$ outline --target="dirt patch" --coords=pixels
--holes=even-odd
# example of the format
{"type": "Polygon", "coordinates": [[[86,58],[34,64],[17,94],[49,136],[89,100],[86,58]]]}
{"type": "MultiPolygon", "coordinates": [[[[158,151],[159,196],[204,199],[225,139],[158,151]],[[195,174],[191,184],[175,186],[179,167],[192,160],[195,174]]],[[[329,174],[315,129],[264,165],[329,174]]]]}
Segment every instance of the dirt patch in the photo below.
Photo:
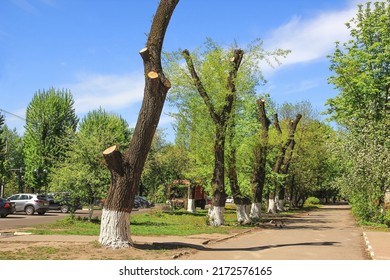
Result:
{"type": "Polygon", "coordinates": [[[103,247],[96,241],[86,243],[68,242],[10,242],[1,242],[1,246],[0,250],[1,254],[0,259],[15,260],[161,260],[174,259],[180,256],[189,254],[192,248],[184,248],[175,244],[164,243],[148,244],[134,244],[134,247],[123,249],[111,249],[103,247]]]}

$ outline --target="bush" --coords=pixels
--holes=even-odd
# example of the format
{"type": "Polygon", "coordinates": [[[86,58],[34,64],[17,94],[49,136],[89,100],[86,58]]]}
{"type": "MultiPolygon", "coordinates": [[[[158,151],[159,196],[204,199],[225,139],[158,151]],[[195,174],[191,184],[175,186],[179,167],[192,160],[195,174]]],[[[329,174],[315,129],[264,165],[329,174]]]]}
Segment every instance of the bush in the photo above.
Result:
{"type": "Polygon", "coordinates": [[[386,212],[384,216],[384,224],[388,227],[390,227],[390,210],[386,210],[386,212]]]}
{"type": "Polygon", "coordinates": [[[304,204],[307,205],[316,205],[320,204],[320,200],[318,198],[314,197],[310,197],[308,198],[307,198],[304,204]]]}

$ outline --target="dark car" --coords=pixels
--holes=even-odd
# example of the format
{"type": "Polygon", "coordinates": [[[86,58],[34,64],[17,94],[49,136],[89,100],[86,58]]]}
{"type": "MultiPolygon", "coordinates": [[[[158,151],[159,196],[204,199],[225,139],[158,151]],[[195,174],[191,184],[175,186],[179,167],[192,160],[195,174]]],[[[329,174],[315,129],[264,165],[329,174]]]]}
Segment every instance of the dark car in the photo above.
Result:
{"type": "Polygon", "coordinates": [[[82,206],[78,199],[71,199],[69,193],[47,193],[46,198],[49,202],[49,210],[58,210],[62,212],[63,213],[73,212],[79,209],[82,209],[82,206]]]}
{"type": "Polygon", "coordinates": [[[10,201],[3,198],[0,198],[0,216],[1,218],[5,218],[7,215],[12,214],[15,212],[15,203],[11,202],[10,201]]]}
{"type": "Polygon", "coordinates": [[[139,206],[139,208],[149,208],[154,206],[154,203],[149,202],[145,197],[140,196],[136,196],[135,199],[135,204],[138,204],[139,206]]]}

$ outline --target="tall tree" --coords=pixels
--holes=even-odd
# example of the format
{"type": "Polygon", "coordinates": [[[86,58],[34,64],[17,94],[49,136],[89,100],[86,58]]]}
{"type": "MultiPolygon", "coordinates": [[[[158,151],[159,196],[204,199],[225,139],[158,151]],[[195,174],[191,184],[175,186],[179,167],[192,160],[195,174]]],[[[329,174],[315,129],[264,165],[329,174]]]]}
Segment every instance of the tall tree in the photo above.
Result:
{"type": "Polygon", "coordinates": [[[268,117],[266,111],[265,99],[257,99],[258,111],[258,118],[261,125],[260,129],[259,138],[253,150],[254,156],[254,163],[252,177],[251,179],[253,196],[253,201],[250,215],[252,219],[259,219],[261,212],[261,206],[266,177],[266,171],[268,151],[269,139],[269,129],[271,122],[268,117]]]}
{"type": "Polygon", "coordinates": [[[129,229],[130,223],[129,218],[138,188],[143,169],[161,114],[167,93],[171,86],[170,81],[164,76],[161,60],[161,55],[164,37],[171,17],[176,6],[179,0],[161,0],[154,17],[145,48],[140,51],[144,66],[145,81],[144,98],[138,118],[134,133],[129,146],[122,154],[116,145],[106,149],[103,154],[111,174],[111,184],[102,214],[102,218],[99,241],[103,246],[114,248],[128,247],[132,245],[129,229]]]}
{"type": "Polygon", "coordinates": [[[209,213],[210,219],[210,224],[214,226],[221,226],[224,222],[223,215],[226,197],[225,186],[225,150],[226,132],[230,119],[233,108],[234,101],[236,93],[236,81],[237,75],[243,56],[243,50],[239,49],[235,49],[231,60],[231,64],[228,68],[227,82],[225,86],[227,90],[224,95],[225,97],[221,104],[216,104],[212,100],[209,93],[204,86],[196,70],[191,56],[188,50],[183,50],[183,55],[187,65],[192,81],[207,107],[209,113],[215,127],[214,154],[214,168],[213,177],[211,183],[213,191],[213,207],[209,213]]]}
{"type": "Polygon", "coordinates": [[[0,185],[3,186],[5,180],[6,174],[5,162],[6,158],[6,141],[4,133],[4,124],[5,120],[4,116],[0,113],[0,185]]]}
{"type": "Polygon", "coordinates": [[[53,88],[48,90],[38,91],[34,96],[27,108],[26,117],[26,130],[24,138],[24,150],[26,169],[26,182],[33,188],[32,191],[48,191],[42,187],[47,187],[47,174],[53,166],[62,161],[70,143],[71,138],[74,134],[78,121],[75,112],[73,98],[69,90],[57,90],[53,88]]]}
{"type": "Polygon", "coordinates": [[[365,220],[380,220],[384,216],[383,205],[383,198],[387,182],[386,178],[389,167],[388,162],[383,156],[388,155],[390,132],[390,0],[373,3],[369,2],[364,5],[360,5],[357,15],[346,24],[352,39],[342,44],[336,42],[336,49],[330,57],[331,65],[330,69],[335,73],[328,79],[340,92],[335,98],[328,100],[329,112],[336,121],[347,129],[347,135],[344,140],[346,145],[343,145],[344,157],[349,159],[349,167],[342,176],[339,185],[345,193],[349,193],[349,200],[362,214],[359,216],[365,220]],[[371,213],[367,214],[366,209],[370,209],[371,213]]]}
{"type": "Polygon", "coordinates": [[[359,5],[359,10],[357,15],[346,24],[350,31],[350,35],[352,39],[345,43],[341,44],[337,42],[335,51],[330,57],[331,65],[330,69],[336,74],[329,78],[329,82],[334,85],[340,92],[336,97],[328,100],[329,112],[336,121],[340,124],[349,127],[353,126],[353,122],[358,119],[365,119],[380,123],[385,121],[389,126],[390,100],[390,53],[389,49],[390,43],[390,0],[380,2],[375,2],[373,7],[370,2],[364,5],[359,5]]]}
{"type": "Polygon", "coordinates": [[[8,129],[7,125],[4,125],[2,135],[5,145],[4,149],[5,155],[3,162],[3,182],[6,182],[6,187],[4,190],[4,196],[6,197],[12,194],[23,191],[24,181],[24,168],[23,145],[23,139],[17,133],[16,129],[10,130],[8,129]]]}

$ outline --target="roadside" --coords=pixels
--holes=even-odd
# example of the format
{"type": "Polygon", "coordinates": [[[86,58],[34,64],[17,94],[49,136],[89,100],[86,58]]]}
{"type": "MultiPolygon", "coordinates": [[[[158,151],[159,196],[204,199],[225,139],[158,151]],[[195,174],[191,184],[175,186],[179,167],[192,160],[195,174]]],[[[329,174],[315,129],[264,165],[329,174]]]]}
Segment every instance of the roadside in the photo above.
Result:
{"type": "Polygon", "coordinates": [[[281,260],[292,259],[304,260],[309,259],[320,260],[324,259],[331,260],[362,260],[371,258],[377,260],[390,260],[390,232],[363,232],[361,228],[356,226],[348,205],[327,205],[320,209],[292,217],[280,219],[276,216],[272,223],[266,224],[237,235],[213,234],[204,234],[180,237],[176,236],[133,236],[134,248],[115,250],[104,249],[99,245],[97,236],[44,235],[15,235],[11,233],[0,235],[0,252],[9,259],[19,259],[18,255],[23,254],[34,260],[34,251],[42,252],[35,259],[154,259],[185,259],[189,260],[198,259],[277,259],[281,260]]]}

